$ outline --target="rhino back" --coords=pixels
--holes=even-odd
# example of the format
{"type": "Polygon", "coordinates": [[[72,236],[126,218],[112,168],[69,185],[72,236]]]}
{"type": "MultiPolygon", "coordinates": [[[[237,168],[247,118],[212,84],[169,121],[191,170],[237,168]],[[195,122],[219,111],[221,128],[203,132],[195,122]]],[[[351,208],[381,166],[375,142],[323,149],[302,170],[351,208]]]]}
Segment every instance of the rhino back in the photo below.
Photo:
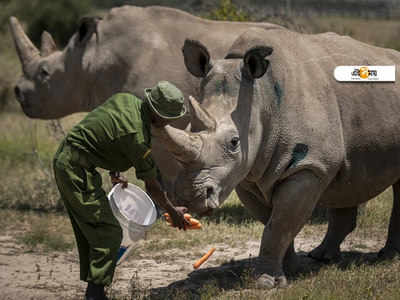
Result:
{"type": "Polygon", "coordinates": [[[102,74],[100,80],[104,79],[115,87],[111,89],[102,91],[102,86],[106,90],[107,86],[99,84],[98,96],[100,103],[112,94],[121,91],[129,91],[142,98],[144,88],[152,86],[161,80],[169,80],[177,85],[185,95],[196,94],[199,80],[190,75],[186,70],[181,55],[181,48],[186,38],[190,38],[200,40],[210,46],[210,51],[213,57],[219,58],[223,57],[234,40],[244,31],[254,26],[266,29],[283,28],[278,25],[267,23],[224,22],[205,20],[177,9],[155,6],[148,7],[122,6],[111,10],[109,14],[99,23],[99,45],[88,50],[93,62],[93,69],[102,74]]]}

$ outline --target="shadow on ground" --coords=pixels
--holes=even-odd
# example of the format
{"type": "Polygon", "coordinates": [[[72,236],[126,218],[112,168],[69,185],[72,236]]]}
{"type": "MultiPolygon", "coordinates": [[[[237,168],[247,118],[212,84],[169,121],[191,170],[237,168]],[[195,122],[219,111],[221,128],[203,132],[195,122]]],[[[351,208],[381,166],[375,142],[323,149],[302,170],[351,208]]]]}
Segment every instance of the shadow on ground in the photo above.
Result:
{"type": "MultiPolygon", "coordinates": [[[[214,210],[212,216],[203,217],[204,221],[218,224],[222,222],[230,224],[239,225],[245,223],[249,223],[258,222],[243,205],[239,203],[227,206],[224,206],[214,210]]],[[[323,224],[327,222],[327,209],[321,206],[317,206],[314,210],[311,218],[310,219],[310,224],[323,224]]]]}
{"type": "MultiPolygon", "coordinates": [[[[220,290],[234,290],[254,288],[254,277],[256,273],[254,271],[259,263],[258,258],[250,258],[222,264],[221,266],[201,269],[190,273],[186,279],[175,282],[167,286],[153,289],[147,291],[145,299],[151,300],[170,299],[191,299],[195,300],[200,299],[202,294],[220,290]]],[[[350,251],[348,252],[343,252],[340,261],[330,263],[330,265],[334,265],[343,270],[354,266],[368,265],[377,263],[377,252],[366,253],[350,251]]],[[[318,272],[328,264],[317,261],[308,257],[306,252],[299,252],[299,270],[295,273],[289,274],[288,279],[292,282],[300,277],[309,276],[318,276],[318,272]]]]}

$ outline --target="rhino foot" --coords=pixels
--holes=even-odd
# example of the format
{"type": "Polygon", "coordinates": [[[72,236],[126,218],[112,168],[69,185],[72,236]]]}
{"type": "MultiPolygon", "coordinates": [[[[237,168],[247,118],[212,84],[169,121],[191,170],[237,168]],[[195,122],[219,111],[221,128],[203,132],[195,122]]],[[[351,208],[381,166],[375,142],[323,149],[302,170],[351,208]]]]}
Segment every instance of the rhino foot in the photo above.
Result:
{"type": "Polygon", "coordinates": [[[378,259],[383,260],[389,260],[394,258],[399,255],[400,255],[400,250],[395,247],[387,246],[386,246],[380,250],[378,254],[378,259]]]}
{"type": "Polygon", "coordinates": [[[335,262],[339,260],[341,256],[340,250],[336,249],[328,249],[330,248],[323,245],[321,245],[319,246],[308,253],[308,256],[312,258],[321,262],[328,263],[330,263],[335,262]]]}
{"type": "Polygon", "coordinates": [[[272,289],[278,287],[278,288],[282,288],[287,286],[287,280],[285,276],[280,276],[276,277],[268,275],[269,274],[264,273],[256,280],[256,284],[255,287],[259,289],[272,289]]]}

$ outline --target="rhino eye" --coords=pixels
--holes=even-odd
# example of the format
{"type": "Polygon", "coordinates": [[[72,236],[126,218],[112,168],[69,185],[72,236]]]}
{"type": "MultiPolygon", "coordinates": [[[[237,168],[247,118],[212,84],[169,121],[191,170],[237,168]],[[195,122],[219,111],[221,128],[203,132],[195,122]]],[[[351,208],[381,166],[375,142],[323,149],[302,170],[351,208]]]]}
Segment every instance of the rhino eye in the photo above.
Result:
{"type": "Polygon", "coordinates": [[[240,143],[240,141],[239,137],[233,137],[230,142],[230,147],[232,151],[236,150],[240,143]]]}

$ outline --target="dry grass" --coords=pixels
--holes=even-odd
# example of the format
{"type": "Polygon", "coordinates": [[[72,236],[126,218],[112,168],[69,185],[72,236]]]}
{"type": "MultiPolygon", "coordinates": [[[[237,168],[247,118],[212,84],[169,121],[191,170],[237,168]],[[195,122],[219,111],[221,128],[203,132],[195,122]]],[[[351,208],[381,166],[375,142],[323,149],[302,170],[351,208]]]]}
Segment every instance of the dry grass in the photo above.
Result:
{"type": "Polygon", "coordinates": [[[70,250],[74,244],[74,239],[71,225],[67,217],[63,215],[53,214],[44,214],[32,212],[23,212],[12,210],[0,210],[0,225],[5,232],[9,232],[13,234],[17,242],[24,245],[24,250],[26,251],[39,253],[45,251],[63,251],[70,250]]]}
{"type": "Polygon", "coordinates": [[[261,20],[273,23],[280,24],[292,30],[300,32],[309,33],[335,32],[341,35],[347,35],[353,38],[372,45],[400,50],[400,24],[398,20],[373,19],[330,16],[319,17],[321,16],[305,17],[300,16],[296,17],[271,17],[261,20]]]}

